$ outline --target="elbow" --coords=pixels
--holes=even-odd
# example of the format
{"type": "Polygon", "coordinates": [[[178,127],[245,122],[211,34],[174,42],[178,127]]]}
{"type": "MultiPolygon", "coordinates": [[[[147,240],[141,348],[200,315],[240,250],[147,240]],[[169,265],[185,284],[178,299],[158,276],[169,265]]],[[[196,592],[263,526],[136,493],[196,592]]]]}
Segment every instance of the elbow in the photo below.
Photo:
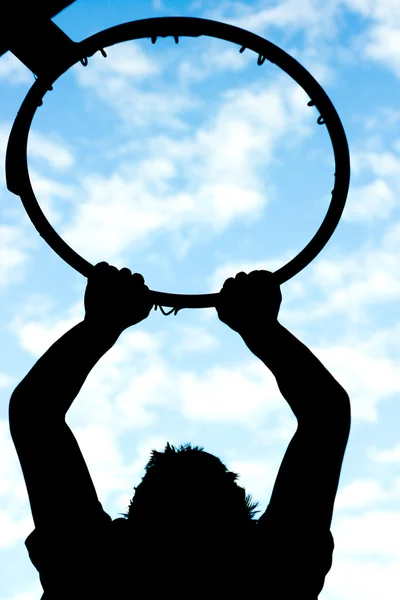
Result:
{"type": "Polygon", "coordinates": [[[303,412],[300,419],[298,418],[299,423],[304,424],[315,429],[321,427],[324,432],[330,431],[335,432],[335,435],[341,434],[345,437],[349,436],[351,424],[351,405],[349,396],[343,388],[336,388],[329,391],[321,392],[314,397],[307,410],[303,412]]]}
{"type": "Polygon", "coordinates": [[[349,437],[351,425],[351,407],[350,398],[346,391],[344,389],[338,394],[336,393],[329,404],[329,413],[330,429],[336,433],[336,435],[341,435],[346,439],[349,437]]]}
{"type": "Polygon", "coordinates": [[[351,404],[349,395],[344,388],[342,388],[338,400],[339,405],[341,409],[348,417],[349,421],[351,421],[351,404]]]}
{"type": "Polygon", "coordinates": [[[12,393],[9,403],[9,408],[8,412],[9,424],[11,434],[16,431],[30,427],[33,421],[35,416],[32,411],[33,404],[26,395],[19,393],[18,388],[12,393]]]}

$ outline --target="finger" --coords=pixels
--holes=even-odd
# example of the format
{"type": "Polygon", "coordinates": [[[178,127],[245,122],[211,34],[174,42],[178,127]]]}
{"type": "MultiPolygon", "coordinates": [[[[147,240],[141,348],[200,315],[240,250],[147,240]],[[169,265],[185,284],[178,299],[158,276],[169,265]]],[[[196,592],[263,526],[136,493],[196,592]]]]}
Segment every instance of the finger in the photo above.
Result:
{"type": "Polygon", "coordinates": [[[265,270],[257,270],[250,273],[249,274],[249,280],[253,283],[269,284],[273,279],[273,273],[270,272],[265,270]]]}
{"type": "Polygon", "coordinates": [[[244,272],[240,272],[236,275],[235,279],[239,281],[243,281],[246,277],[247,279],[247,274],[244,272]]]}
{"type": "Polygon", "coordinates": [[[143,286],[142,296],[142,300],[141,300],[145,308],[148,312],[148,314],[153,307],[154,306],[153,297],[147,285],[143,286]]]}
{"type": "Polygon", "coordinates": [[[152,307],[154,306],[153,297],[153,295],[147,285],[144,285],[144,296],[146,300],[150,305],[152,307]]]}
{"type": "Polygon", "coordinates": [[[274,274],[271,272],[267,270],[260,270],[259,272],[262,277],[271,279],[272,278],[274,274]]]}
{"type": "Polygon", "coordinates": [[[118,275],[118,282],[124,286],[130,283],[131,281],[131,277],[132,275],[130,270],[126,268],[119,270],[118,275]]]}
{"type": "Polygon", "coordinates": [[[260,280],[264,283],[269,286],[278,286],[280,285],[275,273],[268,271],[260,271],[260,280]]]}
{"type": "Polygon", "coordinates": [[[102,279],[105,275],[107,272],[109,267],[108,263],[104,262],[100,262],[93,266],[88,276],[88,282],[96,283],[102,279]]]}
{"type": "Polygon", "coordinates": [[[142,275],[138,273],[134,273],[133,275],[132,273],[132,278],[135,283],[143,284],[145,283],[145,279],[144,279],[143,275],[142,275]]]}
{"type": "Polygon", "coordinates": [[[118,273],[119,271],[117,267],[110,265],[109,264],[108,269],[109,272],[114,274],[114,275],[118,273]]]}
{"type": "Polygon", "coordinates": [[[222,287],[222,289],[226,289],[231,287],[235,282],[234,278],[233,277],[229,277],[224,283],[222,287]]]}
{"type": "Polygon", "coordinates": [[[96,277],[96,278],[107,270],[109,266],[107,262],[98,262],[91,270],[89,276],[91,278],[96,277]]]}

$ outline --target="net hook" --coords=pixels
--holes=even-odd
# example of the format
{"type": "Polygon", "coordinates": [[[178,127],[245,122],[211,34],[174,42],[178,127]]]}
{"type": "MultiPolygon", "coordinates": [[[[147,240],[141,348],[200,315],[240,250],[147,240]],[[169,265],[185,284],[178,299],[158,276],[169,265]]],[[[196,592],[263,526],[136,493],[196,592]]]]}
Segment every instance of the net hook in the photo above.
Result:
{"type": "Polygon", "coordinates": [[[107,54],[103,48],[101,48],[100,51],[103,57],[107,57],[107,54]]]}
{"type": "Polygon", "coordinates": [[[82,58],[81,57],[80,61],[82,65],[86,67],[88,64],[88,58],[86,57],[82,58]]]}
{"type": "Polygon", "coordinates": [[[165,312],[162,306],[160,305],[155,305],[154,310],[156,311],[158,307],[164,316],[168,316],[173,313],[174,313],[175,317],[180,309],[181,311],[181,308],[172,308],[169,312],[165,312]]]}
{"type": "Polygon", "coordinates": [[[320,125],[325,124],[325,121],[323,117],[321,116],[319,116],[318,120],[317,118],[317,123],[320,125]]]}

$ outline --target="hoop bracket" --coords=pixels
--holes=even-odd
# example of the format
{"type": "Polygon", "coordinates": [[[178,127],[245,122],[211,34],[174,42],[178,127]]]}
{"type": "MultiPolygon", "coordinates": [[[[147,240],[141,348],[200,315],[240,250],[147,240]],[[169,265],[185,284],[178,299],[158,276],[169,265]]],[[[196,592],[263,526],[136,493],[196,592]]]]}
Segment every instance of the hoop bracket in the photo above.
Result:
{"type": "Polygon", "coordinates": [[[34,25],[26,22],[18,23],[18,29],[16,26],[12,38],[9,42],[9,50],[38,77],[48,80],[52,80],[59,74],[67,69],[72,57],[78,58],[78,52],[79,44],[71,40],[54,22],[49,19],[37,19],[34,25]]]}

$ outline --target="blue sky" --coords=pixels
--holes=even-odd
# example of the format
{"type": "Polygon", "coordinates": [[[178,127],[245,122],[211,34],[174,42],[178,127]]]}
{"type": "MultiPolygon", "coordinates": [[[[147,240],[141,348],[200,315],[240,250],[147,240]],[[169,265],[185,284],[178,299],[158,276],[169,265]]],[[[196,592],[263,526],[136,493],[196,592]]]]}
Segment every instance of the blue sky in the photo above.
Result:
{"type": "MultiPolygon", "coordinates": [[[[46,216],[67,243],[93,264],[102,260],[143,273],[149,288],[166,292],[205,293],[218,291],[227,277],[257,269],[276,270],[296,255],[315,234],[327,210],[333,182],[333,155],[326,128],[317,124],[318,111],[307,106],[308,96],[280,69],[266,61],[260,68],[254,52],[239,53],[236,45],[204,38],[183,38],[177,47],[172,39],[123,43],[89,59],[89,66],[76,65],[57,82],[34,117],[29,146],[29,164],[33,185],[46,216]]],[[[350,394],[353,420],[331,527],[336,543],[332,568],[326,579],[322,600],[394,600],[398,595],[400,564],[400,451],[398,394],[400,390],[399,252],[400,114],[398,107],[400,68],[400,6],[396,0],[289,0],[281,2],[144,2],[79,0],[54,20],[76,42],[117,23],[157,16],[195,16],[223,21],[253,31],[283,48],[303,64],[327,91],[342,120],[351,150],[352,180],[346,208],[335,234],[315,262],[282,286],[281,322],[316,354],[350,394]]],[[[219,322],[214,309],[183,310],[176,316],[152,312],[146,321],[124,333],[111,351],[94,368],[66,418],[81,447],[104,509],[114,518],[126,510],[152,448],[162,450],[166,442],[200,444],[241,475],[240,482],[265,511],[282,457],[295,429],[295,419],[266,367],[251,354],[238,335],[219,322]]],[[[0,600],[37,600],[42,589],[23,543],[33,527],[25,485],[8,429],[8,400],[13,389],[50,345],[83,318],[86,280],[58,257],[40,237],[29,220],[18,197],[6,191],[3,171],[0,176],[0,355],[0,531],[0,600]]],[[[3,162],[8,136],[17,111],[33,81],[33,74],[9,54],[0,58],[0,155],[3,162]]]]}

